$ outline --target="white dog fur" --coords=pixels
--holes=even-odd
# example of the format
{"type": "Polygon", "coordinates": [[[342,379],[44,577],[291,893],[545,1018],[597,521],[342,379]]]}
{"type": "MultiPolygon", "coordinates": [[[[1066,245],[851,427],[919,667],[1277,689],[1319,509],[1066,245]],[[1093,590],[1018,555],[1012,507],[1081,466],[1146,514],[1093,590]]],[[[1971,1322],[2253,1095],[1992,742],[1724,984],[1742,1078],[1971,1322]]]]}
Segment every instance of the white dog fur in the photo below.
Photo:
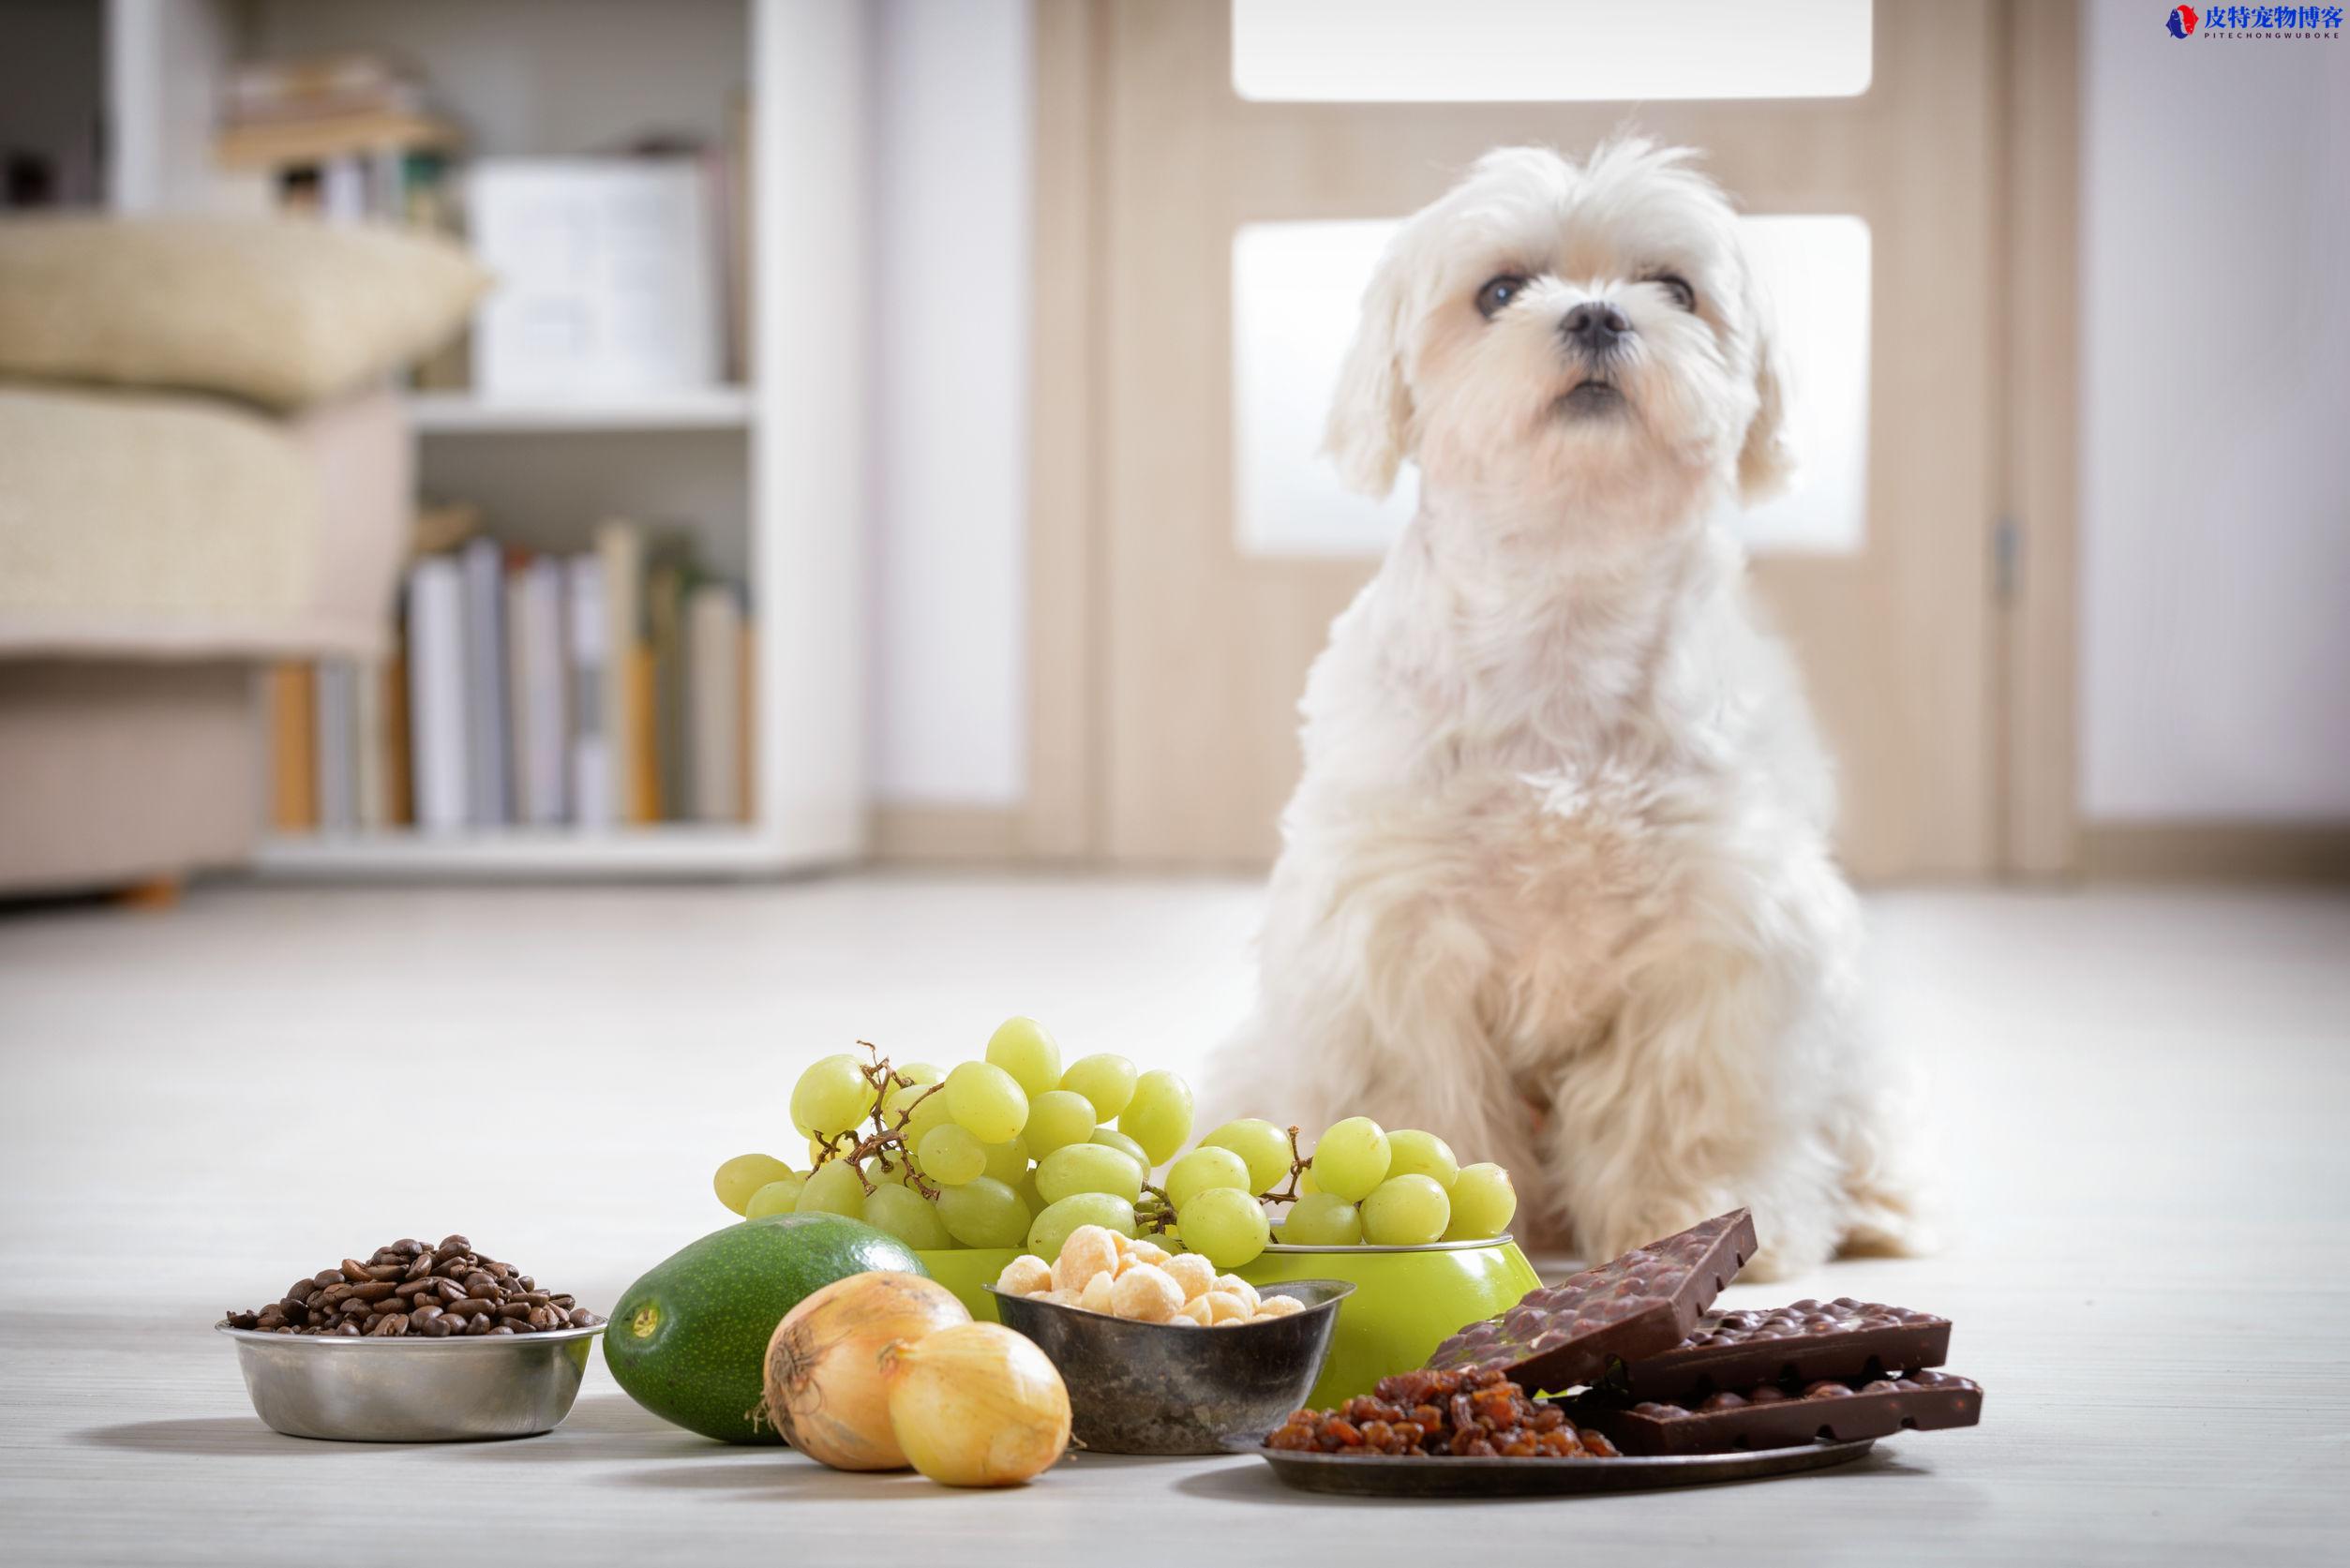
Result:
{"type": "Polygon", "coordinates": [[[1369,289],[1328,424],[1327,447],[1350,485],[1384,495],[1407,457],[1421,470],[1420,508],[1372,582],[1335,622],[1301,700],[1305,773],[1287,809],[1261,949],[1260,1002],[1210,1076],[1224,1107],[1317,1127],[1348,1113],[1438,1132],[1466,1159],[1497,1159],[1517,1174],[1521,1234],[1604,1258],[1742,1203],[1753,1208],[1764,1250],[1749,1275],[1790,1274],[1843,1250],[1908,1251],[1922,1241],[1884,1064],[1855,1020],[1862,922],[1829,848],[1833,783],[1790,660],[1746,606],[1741,547],[1706,520],[1724,494],[1766,495],[1786,474],[1777,365],[1729,202],[1681,152],[1625,139],[1576,165],[1543,148],[1500,149],[1400,229],[1369,289]],[[1625,330],[1603,357],[1563,325],[1583,302],[1617,309],[1625,330]]]}

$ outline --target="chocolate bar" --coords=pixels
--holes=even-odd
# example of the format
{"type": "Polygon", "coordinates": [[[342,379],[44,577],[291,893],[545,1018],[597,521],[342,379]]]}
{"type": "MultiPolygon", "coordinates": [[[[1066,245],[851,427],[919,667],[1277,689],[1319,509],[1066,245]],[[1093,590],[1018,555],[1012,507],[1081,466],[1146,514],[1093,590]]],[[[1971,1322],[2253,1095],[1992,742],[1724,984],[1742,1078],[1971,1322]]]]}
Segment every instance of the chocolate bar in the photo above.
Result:
{"type": "Polygon", "coordinates": [[[1769,1382],[1810,1383],[1822,1380],[1864,1380],[1887,1370],[1939,1366],[1947,1357],[1952,1323],[1930,1313],[1844,1297],[1827,1303],[1807,1299],[1770,1309],[1709,1312],[1700,1318],[1692,1335],[1672,1350],[1630,1362],[1607,1380],[1631,1401],[1660,1400],[1687,1404],[1717,1389],[1744,1389],[1769,1382]]]}
{"type": "Polygon", "coordinates": [[[1607,1434],[1625,1454],[1645,1456],[1701,1454],[1794,1446],[1823,1438],[1843,1441],[1883,1436],[1904,1429],[1931,1429],[1976,1425],[1980,1418],[1982,1389],[1971,1381],[1936,1370],[1865,1381],[1818,1380],[1793,1393],[1769,1382],[1744,1393],[1717,1392],[1692,1407],[1653,1400],[1624,1407],[1604,1395],[1587,1395],[1566,1403],[1573,1423],[1607,1434]]]}
{"type": "Polygon", "coordinates": [[[1742,1207],[1533,1292],[1498,1317],[1471,1324],[1442,1343],[1427,1364],[1437,1370],[1496,1365],[1529,1392],[1560,1392],[1594,1381],[1614,1359],[1633,1362],[1671,1350],[1690,1335],[1701,1314],[1757,1247],[1751,1214],[1742,1207]]]}

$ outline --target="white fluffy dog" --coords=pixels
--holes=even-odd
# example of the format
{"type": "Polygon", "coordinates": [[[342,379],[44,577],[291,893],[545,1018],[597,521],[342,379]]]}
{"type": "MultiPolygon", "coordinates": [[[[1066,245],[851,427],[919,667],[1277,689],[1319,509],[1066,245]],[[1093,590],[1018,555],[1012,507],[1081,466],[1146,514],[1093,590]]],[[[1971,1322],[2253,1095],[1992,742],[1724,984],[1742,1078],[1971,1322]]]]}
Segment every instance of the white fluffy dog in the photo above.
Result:
{"type": "Polygon", "coordinates": [[[1861,921],[1830,850],[1831,773],[1788,655],[1747,611],[1740,546],[1706,522],[1725,493],[1765,494],[1787,470],[1774,356],[1729,202],[1679,152],[1622,140],[1579,166],[1541,148],[1499,149],[1398,233],[1370,286],[1328,423],[1328,448],[1350,485],[1383,495],[1408,456],[1422,473],[1420,509],[1375,578],[1335,623],[1301,701],[1305,773],[1288,807],[1262,944],[1260,1005],[1213,1074],[1225,1104],[1315,1127],[1346,1113],[1438,1132],[1466,1159],[1498,1159],[1519,1178],[1521,1232],[1603,1258],[1742,1203],[1753,1207],[1765,1253],[1748,1273],[1790,1273],[1846,1250],[1906,1250],[1919,1240],[1879,1062],[1854,1021],[1861,921]]]}

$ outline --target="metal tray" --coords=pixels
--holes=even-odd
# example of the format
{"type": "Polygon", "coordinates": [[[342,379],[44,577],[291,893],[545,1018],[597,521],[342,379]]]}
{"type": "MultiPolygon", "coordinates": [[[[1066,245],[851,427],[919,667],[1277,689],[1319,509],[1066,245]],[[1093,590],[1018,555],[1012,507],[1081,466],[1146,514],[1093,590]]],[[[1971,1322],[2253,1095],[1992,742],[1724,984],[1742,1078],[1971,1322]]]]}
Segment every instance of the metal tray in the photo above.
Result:
{"type": "Polygon", "coordinates": [[[1304,1490],[1356,1496],[1421,1497],[1558,1496],[1664,1488],[1759,1479],[1822,1470],[1859,1460],[1873,1448],[1875,1439],[1815,1442],[1802,1446],[1697,1456],[1624,1456],[1614,1458],[1343,1456],[1329,1454],[1270,1450],[1262,1446],[1263,1434],[1230,1437],[1224,1446],[1235,1454],[1253,1454],[1266,1461],[1284,1483],[1304,1490]]]}

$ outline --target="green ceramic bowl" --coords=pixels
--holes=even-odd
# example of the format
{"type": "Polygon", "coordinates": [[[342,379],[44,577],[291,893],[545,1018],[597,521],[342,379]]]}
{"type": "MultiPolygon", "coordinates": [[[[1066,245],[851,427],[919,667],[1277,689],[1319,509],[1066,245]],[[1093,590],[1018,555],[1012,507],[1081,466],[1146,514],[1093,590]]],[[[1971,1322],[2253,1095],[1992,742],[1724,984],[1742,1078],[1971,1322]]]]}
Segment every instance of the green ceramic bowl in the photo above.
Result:
{"type": "Polygon", "coordinates": [[[917,1255],[934,1279],[952,1292],[978,1322],[999,1322],[994,1298],[984,1288],[994,1284],[1009,1262],[1022,1254],[1025,1248],[957,1248],[946,1250],[919,1250],[917,1255]]]}
{"type": "Polygon", "coordinates": [[[1502,1313],[1541,1282],[1523,1254],[1506,1235],[1489,1241],[1437,1243],[1423,1247],[1312,1247],[1278,1244],[1237,1273],[1264,1292],[1290,1279],[1336,1278],[1353,1282],[1357,1291],[1341,1307],[1328,1356],[1310,1397],[1313,1406],[1324,1409],[1370,1391],[1380,1377],[1422,1366],[1439,1343],[1467,1323],[1502,1313]]]}

